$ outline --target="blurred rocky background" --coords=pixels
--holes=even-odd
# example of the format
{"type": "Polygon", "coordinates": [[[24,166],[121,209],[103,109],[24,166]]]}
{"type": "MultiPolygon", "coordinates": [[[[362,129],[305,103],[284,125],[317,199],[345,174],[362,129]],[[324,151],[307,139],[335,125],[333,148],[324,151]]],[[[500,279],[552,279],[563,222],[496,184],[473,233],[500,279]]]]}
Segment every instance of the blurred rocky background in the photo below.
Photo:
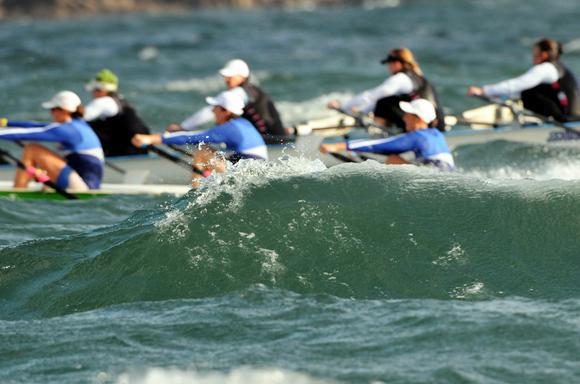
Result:
{"type": "MultiPolygon", "coordinates": [[[[365,3],[369,0],[0,0],[0,18],[23,17],[64,17],[88,15],[98,13],[132,12],[137,11],[158,12],[197,8],[222,8],[226,7],[237,8],[268,7],[306,7],[340,5],[356,5],[365,3]]],[[[382,0],[382,2],[392,2],[398,0],[382,0]]]]}

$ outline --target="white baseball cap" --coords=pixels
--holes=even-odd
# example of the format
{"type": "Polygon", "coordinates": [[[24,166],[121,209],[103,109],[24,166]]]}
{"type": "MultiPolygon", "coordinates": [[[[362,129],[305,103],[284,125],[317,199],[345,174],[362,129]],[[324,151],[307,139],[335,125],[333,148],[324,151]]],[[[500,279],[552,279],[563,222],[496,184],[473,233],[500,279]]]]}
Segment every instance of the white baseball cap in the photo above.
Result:
{"type": "Polygon", "coordinates": [[[69,112],[75,112],[81,104],[81,100],[78,95],[71,91],[61,91],[56,94],[48,101],[42,103],[42,107],[46,109],[60,108],[69,112]]]}
{"type": "Polygon", "coordinates": [[[240,59],[235,59],[226,63],[226,64],[219,72],[222,76],[226,77],[241,76],[246,78],[250,76],[250,71],[249,67],[246,62],[240,59]]]}
{"type": "Polygon", "coordinates": [[[238,92],[225,91],[214,97],[206,97],[206,102],[210,105],[215,106],[219,106],[227,110],[236,115],[240,116],[243,114],[243,110],[245,106],[245,103],[241,96],[238,92]]]}
{"type": "Polygon", "coordinates": [[[409,102],[401,101],[399,104],[400,107],[404,112],[418,116],[423,121],[428,124],[436,118],[436,114],[435,109],[432,103],[425,99],[416,99],[409,102]]]}

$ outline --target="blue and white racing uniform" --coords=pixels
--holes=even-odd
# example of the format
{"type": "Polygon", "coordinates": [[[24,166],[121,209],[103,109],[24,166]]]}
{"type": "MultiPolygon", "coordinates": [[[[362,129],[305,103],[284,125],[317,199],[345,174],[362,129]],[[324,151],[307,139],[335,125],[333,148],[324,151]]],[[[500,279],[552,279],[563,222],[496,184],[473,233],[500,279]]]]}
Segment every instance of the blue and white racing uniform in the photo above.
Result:
{"type": "Polygon", "coordinates": [[[165,144],[174,144],[178,145],[202,143],[222,143],[226,144],[226,150],[233,152],[232,159],[252,158],[263,159],[268,159],[267,148],[263,139],[254,126],[247,120],[243,118],[234,118],[223,124],[215,126],[207,130],[191,132],[189,131],[182,131],[171,133],[166,133],[162,135],[162,142],[165,144]]]}
{"type": "Polygon", "coordinates": [[[411,151],[415,153],[415,157],[417,162],[422,164],[435,166],[443,170],[454,170],[454,159],[441,132],[434,128],[425,128],[383,139],[361,140],[347,141],[347,149],[355,151],[376,153],[383,154],[399,154],[411,151]]]}
{"type": "Polygon", "coordinates": [[[104,156],[101,144],[97,136],[87,123],[81,119],[74,119],[66,123],[50,123],[46,124],[33,122],[24,122],[8,121],[7,128],[0,129],[0,139],[13,141],[22,140],[56,142],[60,143],[62,148],[67,165],[61,172],[56,183],[60,188],[68,188],[68,177],[74,169],[90,189],[99,189],[103,174],[104,156]]]}

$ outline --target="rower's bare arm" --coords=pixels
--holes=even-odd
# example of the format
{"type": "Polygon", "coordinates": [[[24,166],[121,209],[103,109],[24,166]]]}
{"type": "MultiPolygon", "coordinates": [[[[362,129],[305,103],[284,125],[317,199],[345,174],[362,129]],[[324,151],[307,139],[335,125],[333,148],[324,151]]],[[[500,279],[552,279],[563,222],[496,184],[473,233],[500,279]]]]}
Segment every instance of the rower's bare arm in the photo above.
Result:
{"type": "Polygon", "coordinates": [[[151,145],[161,144],[162,142],[161,135],[159,134],[154,134],[150,135],[146,134],[138,134],[134,135],[131,141],[133,145],[139,148],[144,147],[151,145]]]}
{"type": "Polygon", "coordinates": [[[346,143],[342,142],[342,143],[322,144],[320,147],[320,152],[322,153],[335,152],[345,151],[347,148],[346,143]]]}

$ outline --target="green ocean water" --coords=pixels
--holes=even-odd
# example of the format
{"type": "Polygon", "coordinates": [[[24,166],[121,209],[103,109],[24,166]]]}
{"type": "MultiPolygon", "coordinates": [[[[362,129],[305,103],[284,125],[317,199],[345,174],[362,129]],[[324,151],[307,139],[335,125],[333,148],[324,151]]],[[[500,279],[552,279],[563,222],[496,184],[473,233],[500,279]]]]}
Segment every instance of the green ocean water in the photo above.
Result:
{"type": "MultiPolygon", "coordinates": [[[[580,257],[580,160],[580,150],[500,141],[457,148],[455,155],[459,171],[452,174],[368,162],[326,168],[321,162],[297,158],[275,163],[242,162],[226,174],[209,178],[202,188],[183,197],[118,197],[87,201],[0,201],[0,383],[572,383],[580,380],[580,257]]],[[[283,117],[290,124],[331,113],[323,107],[330,98],[344,98],[383,81],[386,71],[378,62],[391,47],[408,46],[414,51],[451,113],[480,104],[464,96],[467,86],[494,81],[523,72],[530,66],[530,44],[545,35],[567,42],[566,64],[580,74],[580,9],[576,1],[418,1],[373,3],[364,8],[202,11],[169,15],[119,15],[59,21],[17,20],[0,23],[0,61],[2,114],[15,119],[46,119],[40,103],[62,88],[74,89],[87,101],[82,84],[104,65],[120,73],[122,90],[156,132],[203,106],[203,97],[224,89],[217,71],[229,58],[242,57],[249,62],[262,86],[278,101],[283,117]]]]}

